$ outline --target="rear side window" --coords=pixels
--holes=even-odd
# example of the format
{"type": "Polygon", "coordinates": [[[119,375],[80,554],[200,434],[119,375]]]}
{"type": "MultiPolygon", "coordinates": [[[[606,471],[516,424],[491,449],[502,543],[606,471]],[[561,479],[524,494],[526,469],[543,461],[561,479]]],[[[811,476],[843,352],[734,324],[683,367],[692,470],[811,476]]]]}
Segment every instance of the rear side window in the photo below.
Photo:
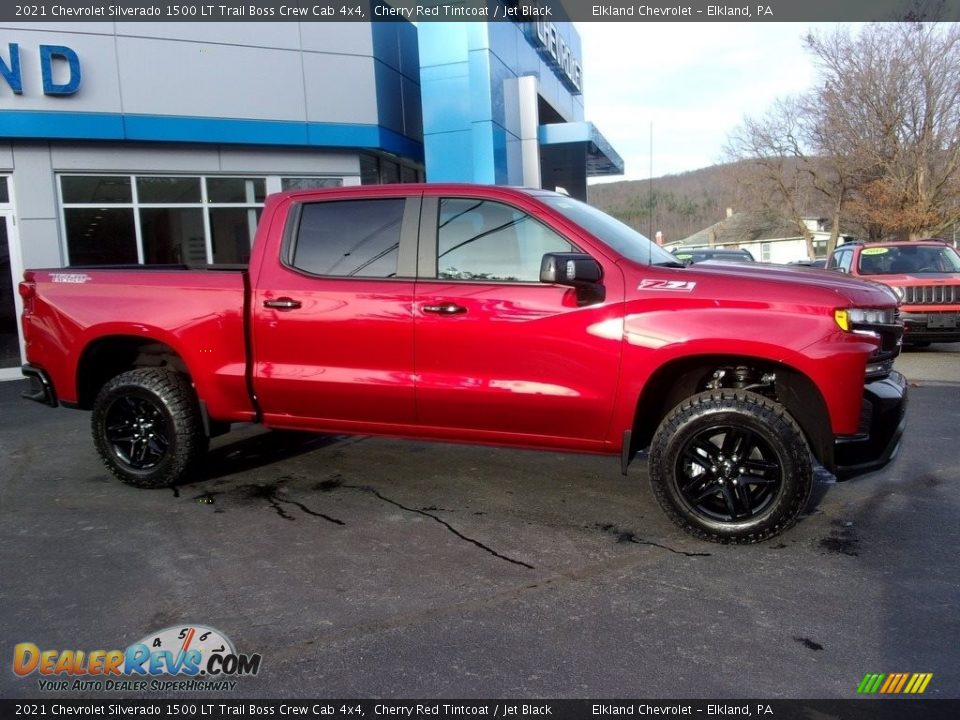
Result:
{"type": "Polygon", "coordinates": [[[333,201],[306,204],[302,207],[297,233],[293,245],[291,263],[295,268],[315,275],[349,277],[391,278],[397,275],[398,253],[405,202],[403,198],[333,201]]]}
{"type": "Polygon", "coordinates": [[[572,244],[544,225],[519,209],[498,202],[461,198],[445,198],[440,201],[438,228],[437,278],[456,280],[483,280],[513,282],[538,282],[541,263],[544,254],[550,252],[571,252],[577,250],[572,244]]]}

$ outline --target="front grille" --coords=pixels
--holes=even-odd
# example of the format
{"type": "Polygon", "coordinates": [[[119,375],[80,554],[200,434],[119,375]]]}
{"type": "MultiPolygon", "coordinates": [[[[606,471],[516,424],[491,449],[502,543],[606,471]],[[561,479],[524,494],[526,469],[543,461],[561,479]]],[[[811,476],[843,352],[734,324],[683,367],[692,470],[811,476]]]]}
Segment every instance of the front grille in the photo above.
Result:
{"type": "Polygon", "coordinates": [[[928,286],[903,287],[904,295],[903,304],[953,304],[960,303],[960,285],[928,285],[928,286]]]}

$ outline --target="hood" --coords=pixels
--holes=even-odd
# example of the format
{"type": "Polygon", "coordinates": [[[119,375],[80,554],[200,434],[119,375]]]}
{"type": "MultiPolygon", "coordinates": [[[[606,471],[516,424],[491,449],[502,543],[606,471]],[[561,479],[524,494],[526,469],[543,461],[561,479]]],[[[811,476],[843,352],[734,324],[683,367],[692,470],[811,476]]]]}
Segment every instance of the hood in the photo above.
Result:
{"type": "Polygon", "coordinates": [[[750,295],[758,299],[774,300],[779,297],[790,296],[797,301],[804,295],[814,295],[826,304],[874,306],[898,305],[898,298],[888,286],[875,281],[855,278],[836,271],[800,266],[791,266],[762,263],[702,262],[680,269],[675,269],[676,279],[713,285],[711,293],[723,289],[725,295],[750,295]]]}

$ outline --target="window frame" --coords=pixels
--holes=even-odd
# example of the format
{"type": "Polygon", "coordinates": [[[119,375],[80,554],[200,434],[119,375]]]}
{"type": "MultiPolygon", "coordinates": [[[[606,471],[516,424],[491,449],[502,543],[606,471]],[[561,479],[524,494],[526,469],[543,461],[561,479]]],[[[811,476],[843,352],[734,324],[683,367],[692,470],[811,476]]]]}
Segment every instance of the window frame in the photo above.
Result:
{"type": "Polygon", "coordinates": [[[454,194],[440,194],[436,195],[425,195],[422,202],[419,226],[419,248],[417,256],[417,279],[442,283],[464,283],[471,284],[521,286],[529,287],[538,285],[549,286],[537,280],[506,280],[485,278],[473,279],[450,278],[438,277],[437,270],[439,239],[439,217],[440,201],[447,199],[497,203],[527,216],[571,245],[571,252],[589,254],[592,258],[594,254],[585,250],[567,234],[522,207],[499,198],[482,197],[454,194]]]}
{"type": "Polygon", "coordinates": [[[287,214],[280,251],[280,264],[287,270],[303,277],[324,280],[334,280],[360,282],[364,281],[409,282],[416,280],[418,235],[417,229],[420,222],[422,195],[394,195],[372,194],[335,197],[319,200],[313,199],[294,202],[287,214]],[[397,273],[395,277],[358,276],[317,274],[294,265],[294,260],[304,206],[342,202],[370,201],[371,200],[404,200],[397,260],[397,273]]]}
{"type": "Polygon", "coordinates": [[[146,267],[152,266],[144,261],[146,257],[140,213],[141,209],[198,209],[202,210],[206,264],[210,266],[230,266],[232,263],[216,263],[213,248],[213,238],[210,212],[219,209],[243,209],[247,211],[251,250],[259,221],[256,217],[256,213],[262,213],[267,196],[280,191],[282,179],[319,178],[340,179],[344,188],[351,184],[352,176],[342,175],[284,175],[230,172],[226,173],[182,172],[166,172],[159,170],[136,172],[87,171],[77,172],[64,170],[55,172],[61,254],[65,268],[71,266],[70,241],[67,231],[67,211],[73,209],[112,209],[131,210],[133,217],[137,263],[146,267]],[[109,178],[126,179],[130,185],[130,202],[64,202],[63,179],[68,177],[109,178]],[[200,180],[201,202],[181,203],[145,203],[140,201],[137,180],[147,178],[196,178],[200,180]],[[222,179],[264,181],[264,202],[217,202],[209,200],[208,181],[222,179]]]}

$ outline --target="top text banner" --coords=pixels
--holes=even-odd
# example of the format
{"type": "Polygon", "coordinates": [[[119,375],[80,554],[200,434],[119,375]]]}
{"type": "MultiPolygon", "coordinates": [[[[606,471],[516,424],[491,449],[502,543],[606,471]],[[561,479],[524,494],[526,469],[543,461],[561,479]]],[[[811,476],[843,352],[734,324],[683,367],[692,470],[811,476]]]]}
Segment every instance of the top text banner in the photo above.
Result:
{"type": "Polygon", "coordinates": [[[160,22],[239,21],[397,21],[430,22],[472,21],[483,22],[577,21],[586,22],[748,22],[937,21],[960,22],[960,0],[768,0],[764,2],[732,0],[727,4],[697,0],[634,2],[621,0],[468,0],[442,2],[427,0],[285,0],[214,0],[210,2],[151,2],[147,0],[38,0],[34,2],[3,3],[0,9],[0,22],[81,22],[156,21],[160,22]]]}

